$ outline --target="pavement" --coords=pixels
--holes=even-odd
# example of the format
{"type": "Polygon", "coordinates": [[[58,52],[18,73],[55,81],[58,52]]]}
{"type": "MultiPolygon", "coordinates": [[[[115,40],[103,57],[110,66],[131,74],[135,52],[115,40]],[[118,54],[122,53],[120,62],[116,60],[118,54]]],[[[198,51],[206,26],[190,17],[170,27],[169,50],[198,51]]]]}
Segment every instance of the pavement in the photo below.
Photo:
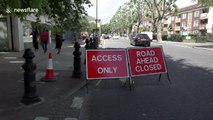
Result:
{"type": "MultiPolygon", "coordinates": [[[[163,41],[159,44],[173,44],[184,47],[189,47],[197,49],[208,50],[212,51],[213,49],[213,42],[208,42],[200,43],[186,42],[179,42],[167,41],[163,41]]],[[[153,42],[157,42],[155,39],[153,42]]]]}
{"type": "MultiPolygon", "coordinates": [[[[16,52],[0,52],[0,85],[1,83],[0,92],[0,120],[78,120],[81,112],[81,108],[84,101],[82,94],[77,93],[78,90],[85,87],[86,73],[84,61],[85,57],[85,45],[84,40],[80,42],[81,46],[80,50],[82,54],[81,57],[81,62],[82,78],[72,78],[74,59],[73,50],[74,52],[73,44],[69,41],[64,41],[62,50],[60,54],[56,54],[58,50],[54,49],[55,44],[48,45],[48,51],[45,55],[43,51],[40,46],[39,51],[34,51],[35,57],[33,60],[37,67],[36,70],[36,81],[37,93],[39,97],[42,101],[38,103],[31,105],[25,105],[20,102],[24,94],[24,70],[21,68],[25,61],[23,57],[24,51],[16,52]],[[48,53],[52,53],[53,57],[53,68],[55,75],[55,81],[51,82],[43,82],[39,80],[45,76],[46,71],[48,63],[48,53]]],[[[185,43],[164,41],[159,44],[174,44],[198,49],[213,50],[213,43],[185,43]]],[[[102,40],[100,47],[105,43],[102,40]]]]}
{"type": "Polygon", "coordinates": [[[36,64],[36,82],[37,94],[42,101],[31,105],[25,105],[20,102],[24,94],[24,69],[23,71],[22,66],[26,60],[22,57],[25,51],[15,52],[0,52],[0,83],[1,84],[0,91],[0,120],[78,120],[83,100],[82,96],[75,96],[77,91],[85,86],[85,66],[84,62],[85,54],[84,42],[80,42],[81,46],[80,50],[82,54],[81,55],[81,64],[82,78],[72,78],[74,59],[73,50],[74,52],[73,44],[69,41],[65,41],[62,46],[61,54],[57,54],[54,43],[48,45],[48,51],[45,55],[41,47],[38,51],[34,51],[35,57],[32,62],[36,64]],[[53,68],[55,75],[54,74],[55,81],[48,82],[44,82],[39,79],[43,78],[45,75],[48,63],[48,53],[52,53],[53,68]]]}

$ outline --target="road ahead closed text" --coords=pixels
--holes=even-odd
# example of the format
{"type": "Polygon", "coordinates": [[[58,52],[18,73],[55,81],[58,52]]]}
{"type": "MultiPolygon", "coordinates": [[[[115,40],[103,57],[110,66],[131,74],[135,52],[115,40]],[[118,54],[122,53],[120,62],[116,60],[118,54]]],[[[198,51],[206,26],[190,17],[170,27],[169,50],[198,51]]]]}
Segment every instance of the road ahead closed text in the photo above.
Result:
{"type": "Polygon", "coordinates": [[[160,47],[152,47],[150,48],[140,48],[128,49],[129,59],[131,71],[131,75],[134,76],[149,74],[164,73],[166,72],[166,69],[164,59],[162,52],[162,48],[160,47]]]}
{"type": "Polygon", "coordinates": [[[113,78],[128,77],[128,72],[126,55],[126,51],[124,50],[87,50],[87,79],[107,78],[113,78]]]}

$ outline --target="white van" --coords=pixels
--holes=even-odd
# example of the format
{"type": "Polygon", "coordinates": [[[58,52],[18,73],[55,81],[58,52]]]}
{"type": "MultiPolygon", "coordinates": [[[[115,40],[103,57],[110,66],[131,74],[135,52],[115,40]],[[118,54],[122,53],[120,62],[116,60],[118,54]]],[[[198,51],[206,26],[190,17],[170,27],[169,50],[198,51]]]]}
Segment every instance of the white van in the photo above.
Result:
{"type": "Polygon", "coordinates": [[[143,34],[147,34],[152,41],[153,39],[153,32],[140,32],[143,34]]]}

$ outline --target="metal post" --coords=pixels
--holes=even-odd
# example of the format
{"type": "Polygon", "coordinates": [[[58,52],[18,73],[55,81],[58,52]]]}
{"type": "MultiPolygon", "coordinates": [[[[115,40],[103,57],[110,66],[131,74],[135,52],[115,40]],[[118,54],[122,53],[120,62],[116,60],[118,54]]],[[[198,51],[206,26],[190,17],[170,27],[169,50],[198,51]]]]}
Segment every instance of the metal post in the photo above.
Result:
{"type": "Polygon", "coordinates": [[[96,0],[96,34],[97,36],[97,31],[98,25],[97,27],[98,19],[98,0],[96,0]]]}
{"type": "MultiPolygon", "coordinates": [[[[90,41],[87,37],[85,43],[86,41],[85,49],[87,49],[85,50],[90,49],[90,41]]],[[[86,63],[86,58],[85,56],[84,63],[85,65],[86,63]]]]}
{"type": "Polygon", "coordinates": [[[93,37],[91,37],[90,40],[90,49],[93,49],[93,37]]]}
{"type": "Polygon", "coordinates": [[[76,41],[74,45],[75,51],[73,53],[74,57],[74,61],[73,66],[74,64],[74,69],[72,77],[75,78],[81,78],[82,73],[81,70],[81,56],[80,47],[81,47],[79,43],[77,42],[76,41]]]}
{"type": "Polygon", "coordinates": [[[35,72],[36,66],[33,62],[33,59],[35,56],[31,49],[26,49],[23,56],[25,58],[25,62],[23,66],[21,67],[25,70],[24,75],[24,95],[22,99],[21,100],[22,103],[26,105],[30,105],[41,101],[41,100],[38,96],[36,92],[36,76],[35,72]]]}
{"type": "Polygon", "coordinates": [[[86,42],[85,49],[90,49],[90,40],[87,38],[85,42],[86,42]]]}

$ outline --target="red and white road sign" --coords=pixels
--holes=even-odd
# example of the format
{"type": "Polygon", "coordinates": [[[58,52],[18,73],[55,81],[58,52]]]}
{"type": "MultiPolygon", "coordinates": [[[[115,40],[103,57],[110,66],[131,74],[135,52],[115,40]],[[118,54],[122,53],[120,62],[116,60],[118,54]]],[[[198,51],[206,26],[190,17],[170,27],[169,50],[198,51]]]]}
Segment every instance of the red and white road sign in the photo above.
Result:
{"type": "Polygon", "coordinates": [[[121,49],[117,50],[87,50],[86,53],[86,67],[87,79],[99,79],[116,78],[122,78],[129,77],[127,62],[126,51],[125,49],[121,49]]]}
{"type": "Polygon", "coordinates": [[[129,48],[128,50],[128,54],[130,66],[130,70],[131,76],[138,76],[150,74],[154,74],[163,73],[167,72],[166,68],[163,54],[162,47],[145,47],[143,48],[129,48]]]}

